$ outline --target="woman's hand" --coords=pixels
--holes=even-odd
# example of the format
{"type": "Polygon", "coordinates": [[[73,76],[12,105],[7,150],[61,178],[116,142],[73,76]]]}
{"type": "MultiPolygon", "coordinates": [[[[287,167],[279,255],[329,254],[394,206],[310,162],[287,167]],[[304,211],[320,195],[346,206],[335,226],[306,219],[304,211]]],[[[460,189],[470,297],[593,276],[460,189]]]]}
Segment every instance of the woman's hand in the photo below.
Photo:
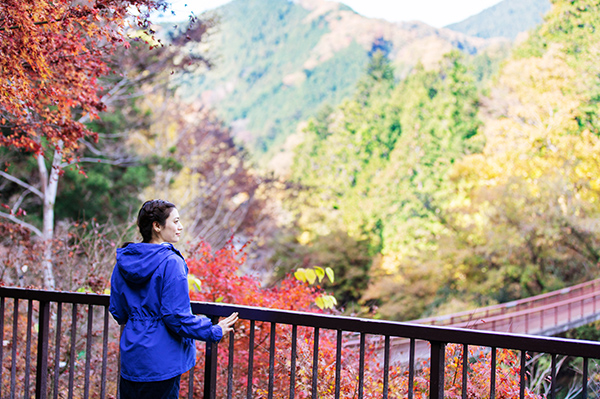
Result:
{"type": "Polygon", "coordinates": [[[233,331],[233,327],[236,322],[237,322],[238,318],[238,313],[236,312],[234,313],[233,313],[228,317],[220,321],[219,322],[218,324],[221,328],[224,336],[228,332],[233,331]]]}

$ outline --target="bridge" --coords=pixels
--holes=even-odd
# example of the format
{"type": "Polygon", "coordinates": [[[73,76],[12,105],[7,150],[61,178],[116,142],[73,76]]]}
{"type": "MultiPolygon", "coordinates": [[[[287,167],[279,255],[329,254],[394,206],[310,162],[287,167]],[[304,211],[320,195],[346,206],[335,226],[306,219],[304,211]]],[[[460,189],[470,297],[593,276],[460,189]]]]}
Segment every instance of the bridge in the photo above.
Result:
{"type": "MultiPolygon", "coordinates": [[[[520,334],[546,336],[554,336],[572,329],[600,320],[600,278],[591,281],[551,292],[519,300],[491,306],[441,316],[425,318],[414,320],[407,322],[416,324],[520,334]]],[[[410,360],[411,346],[411,341],[404,338],[396,338],[391,341],[392,360],[400,362],[406,362],[410,360]]],[[[429,356],[429,343],[418,341],[412,350],[415,357],[420,358],[429,356]]],[[[347,347],[355,347],[359,344],[357,339],[348,342],[347,347]]],[[[381,346],[375,337],[370,343],[381,346]]]]}
{"type": "Polygon", "coordinates": [[[430,325],[439,325],[451,327],[535,335],[553,336],[584,325],[600,320],[600,278],[591,281],[552,292],[502,304],[470,310],[443,316],[424,318],[411,321],[411,323],[430,325]]]}
{"type": "MultiPolygon", "coordinates": [[[[600,307],[600,284],[598,280],[555,292],[505,304],[450,315],[411,321],[407,323],[277,310],[226,304],[192,303],[192,312],[206,315],[215,321],[237,310],[240,316],[240,326],[219,344],[208,344],[201,350],[198,365],[183,377],[182,393],[188,398],[347,398],[349,388],[353,397],[412,398],[427,396],[433,399],[445,398],[444,389],[458,389],[463,398],[473,397],[473,383],[481,392],[474,397],[496,397],[500,390],[511,390],[507,397],[530,398],[534,388],[551,399],[567,391],[582,398],[600,397],[600,343],[596,342],[558,338],[551,335],[597,320],[600,307]],[[564,359],[577,362],[578,377],[569,379],[573,384],[565,388],[558,377],[564,359]],[[539,356],[544,356],[548,371],[536,381],[544,387],[534,387],[539,356]],[[485,362],[487,377],[483,382],[473,375],[474,362],[485,362]],[[506,387],[506,366],[513,370],[510,385],[506,387]]],[[[108,313],[108,296],[0,287],[0,398],[59,398],[97,398],[118,397],[118,345],[119,329],[108,313]]]]}

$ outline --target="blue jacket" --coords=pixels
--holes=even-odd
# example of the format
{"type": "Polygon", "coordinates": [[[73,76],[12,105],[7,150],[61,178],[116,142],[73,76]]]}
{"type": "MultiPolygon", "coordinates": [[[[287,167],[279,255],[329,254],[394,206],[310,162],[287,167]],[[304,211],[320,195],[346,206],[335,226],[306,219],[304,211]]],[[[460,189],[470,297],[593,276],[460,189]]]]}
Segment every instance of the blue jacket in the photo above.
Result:
{"type": "Polygon", "coordinates": [[[123,248],[117,249],[117,262],[111,278],[110,312],[119,324],[125,324],[120,341],[121,369],[122,378],[132,381],[145,382],[166,380],[186,372],[194,366],[196,353],[194,339],[212,342],[219,341],[222,337],[221,327],[213,324],[207,317],[193,315],[191,311],[187,277],[188,269],[181,253],[170,244],[133,243],[123,248]]]}

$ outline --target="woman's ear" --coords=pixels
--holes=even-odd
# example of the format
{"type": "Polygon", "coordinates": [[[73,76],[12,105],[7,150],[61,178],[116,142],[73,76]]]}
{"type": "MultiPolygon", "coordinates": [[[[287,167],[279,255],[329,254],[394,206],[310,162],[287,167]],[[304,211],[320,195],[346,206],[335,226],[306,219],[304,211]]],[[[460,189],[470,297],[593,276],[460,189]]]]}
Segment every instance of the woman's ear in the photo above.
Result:
{"type": "Polygon", "coordinates": [[[154,221],[152,225],[153,227],[153,231],[157,233],[160,232],[161,228],[160,224],[156,221],[154,221]]]}

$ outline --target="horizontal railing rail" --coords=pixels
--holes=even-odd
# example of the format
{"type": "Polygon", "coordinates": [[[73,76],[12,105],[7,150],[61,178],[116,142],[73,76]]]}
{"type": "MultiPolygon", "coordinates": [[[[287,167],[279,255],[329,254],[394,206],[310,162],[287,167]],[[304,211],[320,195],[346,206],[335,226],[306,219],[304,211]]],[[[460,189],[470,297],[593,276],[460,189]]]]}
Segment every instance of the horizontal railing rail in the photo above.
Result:
{"type": "Polygon", "coordinates": [[[505,303],[454,313],[449,315],[435,316],[410,321],[419,324],[444,325],[458,325],[473,322],[477,320],[484,319],[494,316],[500,316],[505,314],[552,304],[558,302],[592,293],[600,293],[600,278],[559,290],[505,303]]]}
{"type": "MultiPolygon", "coordinates": [[[[518,356],[518,394],[512,397],[525,398],[534,365],[530,360],[535,353],[549,357],[550,370],[548,396],[553,398],[562,387],[556,377],[562,357],[581,360],[580,398],[588,398],[588,391],[596,389],[597,371],[595,360],[600,358],[600,343],[595,342],[425,325],[223,304],[192,302],[192,312],[206,315],[215,321],[234,312],[240,313],[240,323],[220,344],[206,344],[197,367],[184,377],[182,388],[187,397],[270,398],[341,397],[351,389],[353,397],[364,398],[368,390],[376,389],[378,397],[419,397],[425,389],[433,399],[444,398],[445,376],[459,358],[461,367],[456,369],[462,385],[462,397],[466,398],[472,382],[470,374],[474,357],[464,356],[474,347],[482,357],[486,355],[490,370],[486,396],[494,397],[503,380],[498,377],[503,371],[498,354],[507,349],[518,356]],[[399,362],[389,339],[396,337],[406,338],[410,343],[406,361],[399,362]],[[418,362],[415,351],[427,347],[428,362],[418,362]],[[457,344],[462,357],[450,358],[446,350],[457,344]],[[345,343],[359,336],[358,348],[349,348],[345,343]]],[[[0,397],[63,397],[102,398],[118,393],[118,345],[119,329],[108,313],[108,295],[57,292],[0,287],[0,363],[2,367],[0,397]]]]}
{"type": "Polygon", "coordinates": [[[519,333],[533,335],[551,335],[571,329],[581,320],[589,322],[590,318],[594,320],[599,317],[600,303],[600,292],[593,292],[587,294],[535,307],[503,314],[495,315],[480,319],[465,321],[448,325],[453,327],[519,333]]]}
{"type": "Polygon", "coordinates": [[[220,317],[225,317],[234,312],[239,312],[240,318],[244,319],[281,324],[300,325],[309,327],[385,336],[398,336],[414,339],[451,343],[464,343],[470,345],[504,348],[549,353],[582,357],[591,357],[600,359],[600,343],[589,341],[562,339],[550,337],[500,333],[485,331],[474,331],[470,329],[453,328],[442,326],[427,326],[410,323],[378,320],[341,316],[243,306],[228,304],[221,304],[193,302],[192,309],[194,313],[220,317]],[[588,351],[593,348],[593,355],[588,351]],[[560,343],[559,348],[554,346],[560,343]]]}

